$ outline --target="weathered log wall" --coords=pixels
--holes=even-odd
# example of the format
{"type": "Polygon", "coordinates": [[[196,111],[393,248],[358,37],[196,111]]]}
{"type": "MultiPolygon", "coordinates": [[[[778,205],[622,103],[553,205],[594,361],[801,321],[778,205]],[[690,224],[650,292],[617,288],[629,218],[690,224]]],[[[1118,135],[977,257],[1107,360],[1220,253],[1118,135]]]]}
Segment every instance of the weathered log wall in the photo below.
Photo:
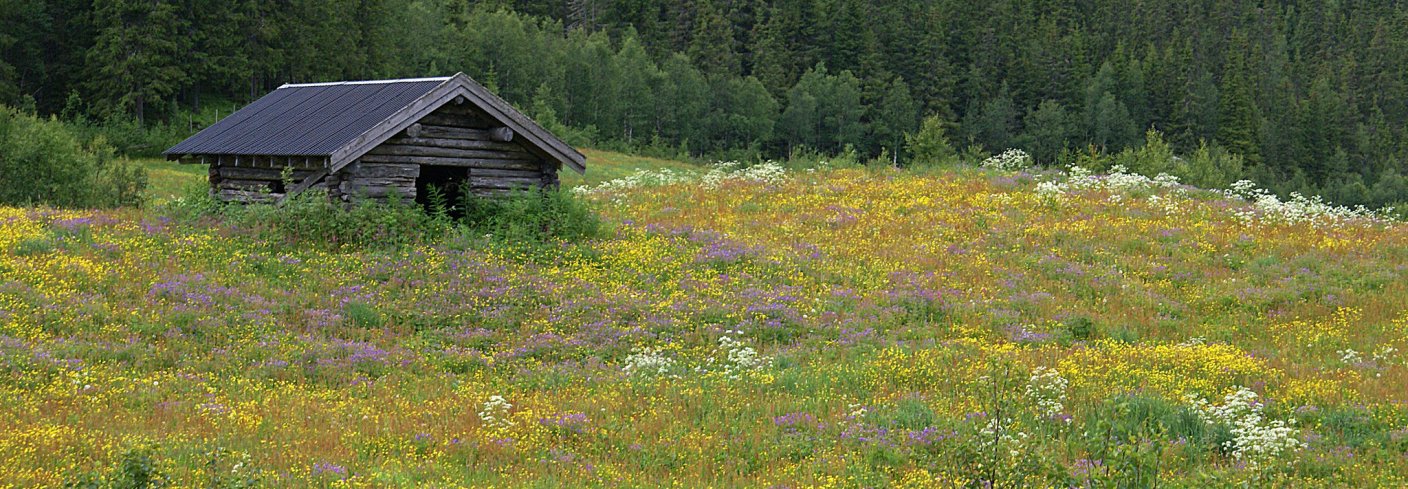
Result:
{"type": "Polygon", "coordinates": [[[333,197],[348,203],[359,198],[367,198],[379,200],[385,200],[395,193],[402,201],[413,201],[417,198],[416,181],[420,174],[420,166],[414,164],[390,162],[371,162],[360,160],[329,176],[327,184],[333,189],[333,197]]]}
{"type": "MultiPolygon", "coordinates": [[[[208,174],[212,194],[224,201],[255,202],[272,202],[282,197],[288,186],[297,184],[315,173],[315,170],[303,169],[293,169],[290,173],[290,181],[284,181],[284,169],[275,167],[241,167],[218,165],[211,165],[208,174]]],[[[311,185],[312,189],[328,189],[324,183],[311,185]]]]}
{"type": "Polygon", "coordinates": [[[398,189],[404,197],[415,198],[417,174],[412,176],[409,169],[425,165],[463,168],[472,192],[481,195],[503,194],[515,189],[554,187],[558,186],[557,167],[513,138],[512,132],[471,105],[451,105],[446,106],[423,118],[405,131],[371,150],[341,172],[342,178],[371,180],[351,187],[343,183],[344,195],[352,194],[354,189],[366,189],[369,197],[386,194],[393,188],[398,189]],[[398,178],[364,175],[368,168],[406,168],[398,178]]]}

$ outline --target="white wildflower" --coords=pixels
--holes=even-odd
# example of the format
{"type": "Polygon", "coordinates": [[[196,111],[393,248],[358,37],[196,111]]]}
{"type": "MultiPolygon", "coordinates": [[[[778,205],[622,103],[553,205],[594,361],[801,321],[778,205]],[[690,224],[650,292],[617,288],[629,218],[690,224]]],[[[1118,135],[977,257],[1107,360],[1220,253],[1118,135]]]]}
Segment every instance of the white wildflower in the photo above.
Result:
{"type": "Polygon", "coordinates": [[[1341,357],[1341,361],[1347,364],[1351,364],[1351,365],[1363,363],[1363,358],[1356,350],[1350,349],[1343,350],[1340,350],[1336,352],[1341,357]]]}
{"type": "Polygon", "coordinates": [[[1376,363],[1386,363],[1392,359],[1393,354],[1397,351],[1394,347],[1385,345],[1375,352],[1372,356],[1372,360],[1376,363]]]}
{"type": "Polygon", "coordinates": [[[640,187],[691,184],[698,184],[706,188],[714,188],[727,181],[748,181],[766,183],[779,183],[787,177],[786,170],[780,164],[770,161],[755,165],[744,167],[741,162],[719,162],[711,166],[708,171],[701,173],[697,171],[678,171],[666,168],[655,170],[639,170],[628,176],[607,181],[594,186],[583,186],[572,188],[573,193],[580,195],[614,195],[619,204],[621,195],[627,191],[640,187]]]}
{"type": "Polygon", "coordinates": [[[708,364],[713,365],[721,362],[723,374],[730,379],[737,380],[748,374],[760,371],[771,366],[773,358],[759,355],[756,350],[728,336],[722,336],[719,341],[718,351],[722,352],[724,356],[720,362],[718,358],[710,358],[708,364]]]}
{"type": "Polygon", "coordinates": [[[1297,192],[1290,193],[1289,200],[1284,201],[1267,190],[1259,188],[1250,180],[1240,180],[1222,193],[1229,198],[1244,200],[1252,205],[1250,210],[1237,213],[1240,219],[1248,223],[1258,221],[1276,224],[1308,224],[1317,226],[1338,224],[1350,222],[1384,223],[1390,220],[1387,215],[1392,212],[1391,208],[1376,212],[1363,206],[1350,207],[1329,205],[1319,196],[1307,197],[1297,192]]]}
{"type": "Polygon", "coordinates": [[[1165,188],[1178,188],[1180,184],[1177,177],[1166,173],[1160,173],[1154,178],[1152,182],[1156,187],[1165,188]]]}
{"type": "Polygon", "coordinates": [[[623,369],[627,374],[635,376],[656,376],[677,378],[680,376],[672,374],[676,363],[674,359],[667,356],[657,348],[647,348],[639,348],[626,358],[623,369]]]}
{"type": "MultiPolygon", "coordinates": [[[[1226,198],[1242,200],[1250,204],[1247,208],[1233,211],[1235,216],[1244,223],[1303,224],[1318,226],[1352,223],[1386,224],[1392,221],[1392,208],[1375,211],[1362,206],[1348,207],[1329,204],[1318,196],[1309,197],[1293,192],[1286,201],[1248,180],[1240,180],[1221,192],[1226,198]]],[[[1065,173],[1062,181],[1041,182],[1037,188],[1038,196],[1049,199],[1080,190],[1103,190],[1113,193],[1108,199],[1113,203],[1123,203],[1126,194],[1142,191],[1159,191],[1165,193],[1164,198],[1157,195],[1149,197],[1150,203],[1161,207],[1167,213],[1180,213],[1179,200],[1171,197],[1184,197],[1188,191],[1175,176],[1162,173],[1152,178],[1131,172],[1124,165],[1114,165],[1106,175],[1096,175],[1089,169],[1073,165],[1065,173]]]]}
{"type": "Polygon", "coordinates": [[[1201,346],[1206,344],[1207,342],[1204,337],[1199,336],[1190,338],[1178,344],[1178,346],[1182,347],[1186,347],[1201,346]]]}
{"type": "Polygon", "coordinates": [[[999,419],[991,419],[978,433],[980,449],[984,451],[993,450],[1000,450],[1002,446],[1008,448],[1007,455],[1014,458],[1020,455],[1021,443],[1030,437],[1027,433],[1017,431],[1011,430],[1012,420],[1007,418],[999,419]]]}
{"type": "Polygon", "coordinates": [[[851,418],[858,419],[864,417],[868,412],[867,408],[861,404],[848,404],[848,408],[851,412],[847,416],[851,418]]]}
{"type": "Polygon", "coordinates": [[[697,176],[691,172],[679,172],[667,168],[655,170],[639,170],[628,176],[607,181],[595,186],[582,186],[571,189],[576,194],[581,195],[604,194],[619,194],[625,191],[639,187],[648,186],[657,186],[687,183],[697,180],[697,176]]]}
{"type": "Polygon", "coordinates": [[[1044,181],[1037,184],[1035,191],[1037,197],[1047,202],[1054,202],[1065,196],[1066,190],[1062,184],[1052,181],[1044,181]]]}
{"type": "Polygon", "coordinates": [[[1060,375],[1057,370],[1045,367],[1037,367],[1033,372],[1026,386],[1025,394],[1033,403],[1041,414],[1049,418],[1054,418],[1062,413],[1069,381],[1060,375]]]}
{"type": "Polygon", "coordinates": [[[1298,438],[1299,430],[1293,427],[1295,421],[1266,420],[1263,415],[1264,403],[1260,402],[1257,393],[1244,387],[1225,396],[1222,405],[1213,405],[1198,397],[1188,395],[1186,399],[1208,424],[1220,424],[1228,426],[1234,438],[1223,445],[1236,459],[1245,461],[1253,466],[1285,452],[1304,448],[1304,443],[1298,438]]]}
{"type": "Polygon", "coordinates": [[[726,181],[749,181],[765,183],[778,183],[786,178],[786,170],[780,165],[771,161],[743,168],[740,162],[732,161],[716,163],[701,179],[702,185],[706,188],[715,188],[726,181]]]}
{"type": "Polygon", "coordinates": [[[1030,167],[1032,163],[1031,157],[1025,152],[1019,149],[1008,149],[1002,153],[988,158],[981,162],[980,167],[1004,171],[1017,171],[1026,169],[1030,167]]]}
{"type": "Polygon", "coordinates": [[[494,428],[507,428],[516,424],[509,419],[509,410],[514,406],[503,397],[498,395],[494,395],[482,405],[481,410],[477,413],[482,422],[487,426],[494,428]]]}

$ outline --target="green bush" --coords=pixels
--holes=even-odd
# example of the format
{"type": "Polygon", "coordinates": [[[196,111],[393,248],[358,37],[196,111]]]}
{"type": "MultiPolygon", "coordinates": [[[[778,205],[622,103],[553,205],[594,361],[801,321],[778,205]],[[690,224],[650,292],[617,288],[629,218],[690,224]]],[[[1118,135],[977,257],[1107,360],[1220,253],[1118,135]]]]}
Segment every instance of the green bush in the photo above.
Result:
{"type": "Polygon", "coordinates": [[[589,239],[601,234],[602,224],[596,214],[570,192],[558,190],[517,192],[497,198],[478,197],[468,192],[456,209],[447,209],[443,197],[432,196],[429,209],[393,198],[384,203],[368,200],[349,206],[331,200],[325,192],[310,190],[290,198],[281,205],[221,203],[201,188],[168,204],[164,212],[185,222],[212,220],[226,224],[239,233],[289,243],[311,243],[338,246],[394,246],[443,241],[457,236],[488,237],[494,241],[535,246],[547,244],[557,240],[589,239]]]}
{"type": "Polygon", "coordinates": [[[21,113],[13,109],[0,107],[0,204],[21,205],[43,204],[64,207],[114,207],[126,205],[140,205],[146,184],[146,174],[140,167],[122,159],[114,158],[114,150],[100,137],[84,145],[71,128],[55,119],[44,119],[21,113]]]}
{"type": "Polygon", "coordinates": [[[437,240],[447,235],[451,227],[449,222],[427,214],[414,204],[392,199],[385,204],[367,199],[349,207],[333,201],[322,191],[306,191],[285,201],[284,205],[264,204],[229,204],[217,206],[223,219],[241,229],[254,232],[264,238],[281,240],[286,242],[360,246],[374,245],[395,246],[437,240]]]}
{"type": "Polygon", "coordinates": [[[1071,316],[1062,321],[1062,326],[1061,330],[1073,340],[1078,341],[1083,341],[1091,339],[1097,334],[1097,328],[1094,322],[1090,318],[1083,316],[1071,316]]]}
{"type": "Polygon", "coordinates": [[[154,455],[155,447],[131,448],[123,454],[118,466],[110,468],[106,473],[96,472],[85,473],[65,482],[64,487],[78,489],[146,489],[168,487],[171,483],[158,468],[158,464],[154,455]]]}
{"type": "Polygon", "coordinates": [[[950,142],[946,134],[946,122],[940,117],[935,115],[926,118],[916,133],[906,135],[906,149],[911,156],[911,165],[916,166],[943,165],[950,165],[959,161],[959,155],[950,142]]]}
{"type": "Polygon", "coordinates": [[[1161,173],[1165,173],[1177,175],[1180,171],[1176,167],[1179,161],[1175,157],[1171,145],[1165,141],[1161,133],[1150,129],[1146,134],[1145,142],[1142,146],[1127,148],[1114,156],[1114,163],[1123,165],[1131,172],[1152,177],[1161,173]]]}
{"type": "Polygon", "coordinates": [[[598,217],[585,203],[567,191],[555,189],[543,191],[518,191],[502,197],[492,198],[479,197],[468,191],[462,192],[465,197],[461,204],[465,214],[460,222],[470,230],[478,234],[488,235],[497,240],[522,243],[545,243],[555,239],[568,240],[588,239],[597,236],[603,228],[598,217]]]}
{"type": "Polygon", "coordinates": [[[1180,177],[1184,183],[1207,189],[1217,189],[1226,188],[1234,182],[1243,178],[1245,163],[1242,157],[1217,146],[1211,146],[1205,142],[1200,142],[1199,146],[1189,157],[1183,171],[1175,176],[1180,177]]]}
{"type": "Polygon", "coordinates": [[[824,167],[835,168],[855,168],[859,166],[858,155],[854,148],[848,144],[839,154],[830,155],[800,144],[793,147],[789,153],[787,159],[781,162],[788,170],[799,171],[824,167]]]}

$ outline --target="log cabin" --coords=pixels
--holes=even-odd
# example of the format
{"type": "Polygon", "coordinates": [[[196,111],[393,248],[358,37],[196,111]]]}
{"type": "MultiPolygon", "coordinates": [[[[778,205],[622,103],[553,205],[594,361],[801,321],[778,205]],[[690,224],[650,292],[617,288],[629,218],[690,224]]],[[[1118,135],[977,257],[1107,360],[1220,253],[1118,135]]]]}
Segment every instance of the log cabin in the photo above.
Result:
{"type": "Polygon", "coordinates": [[[461,72],[449,77],[284,85],[164,152],[168,159],[209,166],[210,193],[225,202],[279,202],[308,189],[324,190],[332,199],[350,203],[365,199],[386,200],[393,197],[423,202],[436,191],[453,204],[463,189],[487,197],[525,188],[556,188],[562,167],[585,174],[585,156],[461,72]]]}

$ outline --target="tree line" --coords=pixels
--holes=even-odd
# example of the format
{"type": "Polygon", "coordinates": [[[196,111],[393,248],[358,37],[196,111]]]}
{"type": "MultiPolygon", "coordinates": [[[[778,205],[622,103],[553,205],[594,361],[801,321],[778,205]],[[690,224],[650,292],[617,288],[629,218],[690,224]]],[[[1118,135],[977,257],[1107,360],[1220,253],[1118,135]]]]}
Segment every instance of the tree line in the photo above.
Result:
{"type": "Polygon", "coordinates": [[[1343,203],[1380,205],[1408,199],[1408,144],[1408,10],[1391,0],[1304,1],[1168,0],[899,1],[814,0],[12,0],[0,12],[0,102],[68,119],[127,120],[146,127],[172,123],[215,102],[239,105],[287,82],[443,75],[463,70],[533,116],[579,142],[734,158],[783,157],[800,150],[910,159],[905,140],[927,120],[957,148],[976,154],[1022,147],[1044,164],[1061,165],[1144,146],[1149,133],[1181,155],[1211,151],[1235,156],[1242,163],[1232,171],[1280,191],[1313,192],[1343,203]]]}

